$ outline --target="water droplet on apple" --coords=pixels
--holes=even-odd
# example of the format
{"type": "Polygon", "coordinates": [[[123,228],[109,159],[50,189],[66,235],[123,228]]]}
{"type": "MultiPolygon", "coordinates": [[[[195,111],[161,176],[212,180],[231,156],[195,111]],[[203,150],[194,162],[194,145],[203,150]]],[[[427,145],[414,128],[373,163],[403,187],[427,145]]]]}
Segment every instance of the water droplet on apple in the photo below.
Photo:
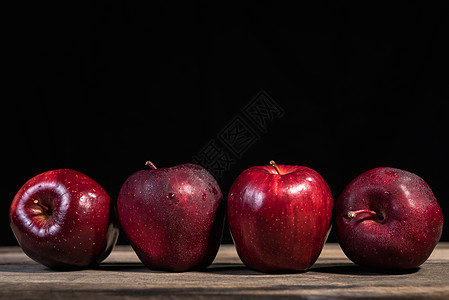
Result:
{"type": "Polygon", "coordinates": [[[165,197],[168,199],[172,199],[176,196],[175,195],[174,193],[167,193],[169,194],[165,197]]]}
{"type": "Polygon", "coordinates": [[[206,193],[202,193],[202,199],[205,200],[206,200],[207,197],[206,193]]]}

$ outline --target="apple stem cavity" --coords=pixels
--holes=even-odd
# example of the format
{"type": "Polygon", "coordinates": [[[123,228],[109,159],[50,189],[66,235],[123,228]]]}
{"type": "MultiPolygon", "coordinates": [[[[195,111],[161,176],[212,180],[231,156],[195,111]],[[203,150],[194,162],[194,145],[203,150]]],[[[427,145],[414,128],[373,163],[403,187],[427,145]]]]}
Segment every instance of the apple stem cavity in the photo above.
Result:
{"type": "Polygon", "coordinates": [[[149,167],[154,170],[158,168],[150,161],[146,161],[145,165],[149,167]]]}
{"type": "Polygon", "coordinates": [[[272,160],[269,162],[272,167],[274,168],[279,175],[282,175],[279,168],[275,162],[273,161],[275,160],[272,160]]]}
{"type": "Polygon", "coordinates": [[[349,211],[347,214],[348,217],[352,219],[356,217],[357,215],[362,213],[366,213],[373,217],[377,218],[378,216],[379,215],[375,212],[370,210],[361,209],[363,210],[349,211]]]}

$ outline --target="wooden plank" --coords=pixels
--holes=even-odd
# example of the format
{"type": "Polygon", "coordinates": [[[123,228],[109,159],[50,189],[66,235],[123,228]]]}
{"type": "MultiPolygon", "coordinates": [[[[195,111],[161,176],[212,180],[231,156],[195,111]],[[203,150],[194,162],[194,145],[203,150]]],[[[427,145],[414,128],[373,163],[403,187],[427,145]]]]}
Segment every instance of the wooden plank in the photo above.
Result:
{"type": "Polygon", "coordinates": [[[95,269],[69,272],[57,272],[35,263],[28,258],[16,247],[8,247],[0,248],[0,299],[37,299],[41,298],[64,299],[97,299],[102,296],[110,299],[133,298],[139,299],[151,296],[156,299],[169,298],[196,298],[219,299],[232,297],[241,298],[262,298],[266,297],[287,298],[296,297],[306,299],[319,299],[328,297],[342,299],[366,298],[371,299],[449,299],[449,243],[440,243],[428,261],[417,270],[399,274],[387,274],[377,273],[355,265],[347,259],[337,244],[328,243],[325,247],[319,259],[309,271],[295,274],[265,274],[249,269],[242,264],[233,245],[222,245],[214,263],[204,271],[177,273],[153,271],[142,265],[135,254],[129,246],[117,246],[106,261],[95,269]]]}

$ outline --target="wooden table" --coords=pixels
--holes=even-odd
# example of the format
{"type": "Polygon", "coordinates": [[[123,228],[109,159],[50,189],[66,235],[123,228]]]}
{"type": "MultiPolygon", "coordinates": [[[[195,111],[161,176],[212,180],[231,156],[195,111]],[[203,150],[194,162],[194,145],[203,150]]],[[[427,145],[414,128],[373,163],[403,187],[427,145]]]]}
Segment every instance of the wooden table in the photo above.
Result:
{"type": "Polygon", "coordinates": [[[382,274],[356,266],[347,259],[337,244],[327,243],[319,259],[309,271],[295,274],[265,274],[246,268],[239,259],[233,245],[222,245],[214,263],[204,271],[177,273],[151,271],[142,265],[133,251],[129,246],[117,246],[108,258],[97,268],[89,270],[64,272],[54,271],[35,263],[26,257],[18,247],[0,247],[0,299],[85,299],[147,298],[151,296],[155,298],[195,298],[218,299],[232,297],[246,299],[270,297],[280,298],[321,299],[327,298],[350,299],[449,299],[449,243],[440,243],[428,261],[415,271],[399,274],[382,274]]]}

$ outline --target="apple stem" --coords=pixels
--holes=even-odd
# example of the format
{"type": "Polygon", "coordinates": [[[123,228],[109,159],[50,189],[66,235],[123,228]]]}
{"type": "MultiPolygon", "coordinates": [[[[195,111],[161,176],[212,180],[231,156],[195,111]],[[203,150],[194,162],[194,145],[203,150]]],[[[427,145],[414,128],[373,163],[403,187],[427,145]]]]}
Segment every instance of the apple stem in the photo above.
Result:
{"type": "Polygon", "coordinates": [[[150,161],[146,161],[145,165],[149,167],[154,170],[158,168],[150,161]]]}
{"type": "Polygon", "coordinates": [[[46,206],[39,202],[39,200],[35,199],[33,202],[42,208],[46,211],[47,211],[51,210],[46,206]]]}
{"type": "Polygon", "coordinates": [[[348,217],[352,219],[353,218],[355,218],[358,214],[363,213],[367,213],[374,217],[377,217],[377,213],[373,211],[369,210],[367,210],[361,209],[363,210],[349,211],[347,214],[348,217]]]}
{"type": "Polygon", "coordinates": [[[275,167],[276,172],[280,175],[281,175],[280,169],[279,168],[275,162],[273,161],[275,160],[271,160],[270,163],[270,164],[274,169],[275,167]]]}

